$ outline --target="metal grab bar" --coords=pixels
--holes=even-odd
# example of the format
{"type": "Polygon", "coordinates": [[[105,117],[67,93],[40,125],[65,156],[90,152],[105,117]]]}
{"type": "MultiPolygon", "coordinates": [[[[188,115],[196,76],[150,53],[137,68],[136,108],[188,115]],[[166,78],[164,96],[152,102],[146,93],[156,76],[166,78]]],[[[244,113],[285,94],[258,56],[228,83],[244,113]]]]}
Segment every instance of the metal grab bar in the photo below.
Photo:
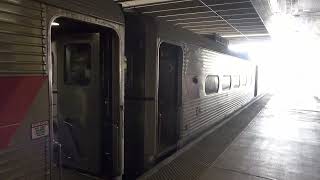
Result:
{"type": "Polygon", "coordinates": [[[58,161],[59,171],[59,180],[62,180],[62,144],[56,141],[54,141],[54,145],[58,146],[59,150],[59,161],[58,159],[59,163],[58,161]]]}

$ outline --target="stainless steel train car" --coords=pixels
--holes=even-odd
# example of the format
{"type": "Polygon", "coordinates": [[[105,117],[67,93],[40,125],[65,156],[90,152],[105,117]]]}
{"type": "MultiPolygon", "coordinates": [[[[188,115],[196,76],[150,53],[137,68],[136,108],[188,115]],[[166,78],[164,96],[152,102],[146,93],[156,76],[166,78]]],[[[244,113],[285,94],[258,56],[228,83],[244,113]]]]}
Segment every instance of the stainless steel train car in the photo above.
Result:
{"type": "Polygon", "coordinates": [[[173,152],[180,148],[235,111],[253,99],[255,95],[255,65],[249,61],[241,59],[231,55],[227,48],[193,33],[167,24],[149,17],[132,14],[126,14],[126,45],[127,71],[125,91],[125,145],[126,173],[139,175],[173,152]]]}
{"type": "Polygon", "coordinates": [[[124,84],[124,18],[121,8],[112,1],[103,0],[0,0],[0,141],[0,180],[24,179],[37,180],[54,179],[65,180],[80,179],[80,171],[99,177],[120,177],[123,173],[123,136],[124,84]]]}

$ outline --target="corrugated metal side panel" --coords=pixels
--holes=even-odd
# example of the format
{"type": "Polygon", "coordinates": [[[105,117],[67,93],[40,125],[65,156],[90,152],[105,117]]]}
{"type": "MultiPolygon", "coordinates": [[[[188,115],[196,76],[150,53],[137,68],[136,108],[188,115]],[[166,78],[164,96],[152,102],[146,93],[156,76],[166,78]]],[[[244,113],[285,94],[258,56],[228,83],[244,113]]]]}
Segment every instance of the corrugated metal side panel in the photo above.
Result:
{"type": "Polygon", "coordinates": [[[208,95],[205,94],[203,86],[205,86],[204,82],[207,75],[218,75],[220,78],[224,75],[243,74],[247,75],[253,73],[252,66],[249,62],[230,56],[188,45],[184,47],[183,80],[184,78],[183,85],[184,89],[183,96],[182,112],[181,135],[181,140],[186,140],[193,135],[204,130],[238,109],[250,101],[253,97],[253,84],[248,83],[246,87],[242,87],[226,91],[222,91],[220,86],[219,93],[208,95]],[[198,80],[198,84],[190,83],[195,76],[198,80]]]}
{"type": "Polygon", "coordinates": [[[45,43],[46,42],[45,37],[44,17],[44,12],[40,3],[26,0],[0,0],[0,75],[9,74],[45,74],[46,72],[45,54],[46,50],[45,43]]]}
{"type": "MultiPolygon", "coordinates": [[[[13,86],[17,89],[18,93],[8,94],[12,95],[6,102],[5,106],[0,108],[1,117],[0,122],[0,130],[6,132],[5,136],[9,135],[9,143],[0,148],[0,180],[14,180],[18,179],[29,180],[44,180],[49,179],[50,150],[50,146],[49,142],[50,136],[32,139],[31,132],[32,124],[50,120],[49,119],[48,86],[48,81],[46,77],[30,76],[25,77],[23,76],[15,76],[8,79],[19,79],[15,82],[20,82],[24,81],[23,86],[18,83],[18,84],[11,85],[10,90],[13,86]],[[32,79],[41,79],[37,84],[31,81],[32,79]],[[24,100],[23,96],[32,96],[28,100],[24,100]],[[35,90],[31,93],[24,93],[29,91],[30,88],[35,90]],[[21,110],[21,106],[25,106],[26,110],[21,110]],[[17,119],[14,114],[20,114],[17,119]],[[10,131],[10,127],[16,127],[17,127],[10,131]],[[8,109],[9,107],[11,110],[10,115],[8,109]],[[2,112],[7,110],[7,114],[2,112]],[[18,107],[15,110],[14,106],[18,107]]],[[[2,80],[9,77],[0,77],[0,80],[2,80]]],[[[0,91],[4,89],[1,87],[0,91]]],[[[4,99],[6,98],[2,97],[0,98],[4,99]]]]}
{"type": "Polygon", "coordinates": [[[49,155],[49,139],[43,139],[42,141],[38,141],[34,143],[10,149],[7,149],[7,151],[0,151],[0,179],[6,180],[27,179],[38,180],[42,180],[49,179],[48,172],[49,162],[47,158],[49,155]],[[46,147],[44,149],[38,147],[46,147]]]}
{"type": "Polygon", "coordinates": [[[183,104],[183,122],[181,132],[182,139],[189,135],[191,135],[200,131],[215,123],[223,118],[241,107],[252,99],[253,95],[251,92],[234,91],[234,92],[218,94],[205,98],[201,98],[191,101],[187,102],[183,104]],[[199,108],[200,112],[198,115],[196,112],[199,108]]]}
{"type": "Polygon", "coordinates": [[[9,112],[8,109],[13,108],[12,112],[1,119],[2,130],[8,130],[8,127],[16,127],[10,135],[9,142],[6,146],[1,148],[0,153],[0,178],[5,180],[22,179],[42,180],[49,179],[49,137],[45,137],[37,139],[31,140],[31,124],[49,120],[48,87],[48,83],[46,65],[46,44],[45,9],[40,2],[28,0],[0,0],[0,80],[10,84],[2,84],[1,93],[6,88],[17,88],[8,95],[7,103],[0,110],[1,113],[9,112]],[[28,96],[33,97],[33,99],[21,100],[28,96]],[[21,114],[16,120],[14,114],[21,114]],[[15,111],[19,107],[19,113],[15,111]],[[26,111],[22,110],[24,106],[26,111]]]}
{"type": "Polygon", "coordinates": [[[107,20],[115,22],[115,23],[124,24],[124,19],[122,11],[119,5],[114,2],[115,1],[109,0],[38,0],[40,1],[60,8],[70,10],[76,12],[93,16],[101,18],[107,20]]]}

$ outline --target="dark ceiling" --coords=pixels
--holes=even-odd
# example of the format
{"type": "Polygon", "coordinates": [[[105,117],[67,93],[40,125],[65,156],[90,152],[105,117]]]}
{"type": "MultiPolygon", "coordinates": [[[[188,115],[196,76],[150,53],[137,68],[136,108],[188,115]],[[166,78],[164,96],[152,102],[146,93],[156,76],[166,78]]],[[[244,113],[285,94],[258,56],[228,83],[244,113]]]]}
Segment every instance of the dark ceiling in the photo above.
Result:
{"type": "Polygon", "coordinates": [[[115,0],[121,4],[126,11],[134,11],[153,16],[194,32],[200,34],[206,35],[216,33],[230,40],[245,39],[245,40],[250,39],[262,38],[264,39],[269,38],[268,32],[264,24],[252,4],[250,0],[173,0],[115,0]]]}

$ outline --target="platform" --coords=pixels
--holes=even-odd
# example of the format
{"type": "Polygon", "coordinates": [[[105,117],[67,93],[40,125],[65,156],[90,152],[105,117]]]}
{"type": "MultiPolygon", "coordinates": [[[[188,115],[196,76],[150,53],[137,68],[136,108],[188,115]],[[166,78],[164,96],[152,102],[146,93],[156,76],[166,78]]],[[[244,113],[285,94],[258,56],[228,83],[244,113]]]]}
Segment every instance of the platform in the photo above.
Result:
{"type": "Polygon", "coordinates": [[[315,97],[303,97],[299,98],[291,96],[281,95],[272,96],[267,95],[253,103],[242,111],[232,117],[224,124],[214,130],[204,138],[177,153],[138,179],[151,179],[190,180],[194,179],[207,180],[275,180],[314,180],[319,179],[320,175],[320,103],[315,97]]]}

